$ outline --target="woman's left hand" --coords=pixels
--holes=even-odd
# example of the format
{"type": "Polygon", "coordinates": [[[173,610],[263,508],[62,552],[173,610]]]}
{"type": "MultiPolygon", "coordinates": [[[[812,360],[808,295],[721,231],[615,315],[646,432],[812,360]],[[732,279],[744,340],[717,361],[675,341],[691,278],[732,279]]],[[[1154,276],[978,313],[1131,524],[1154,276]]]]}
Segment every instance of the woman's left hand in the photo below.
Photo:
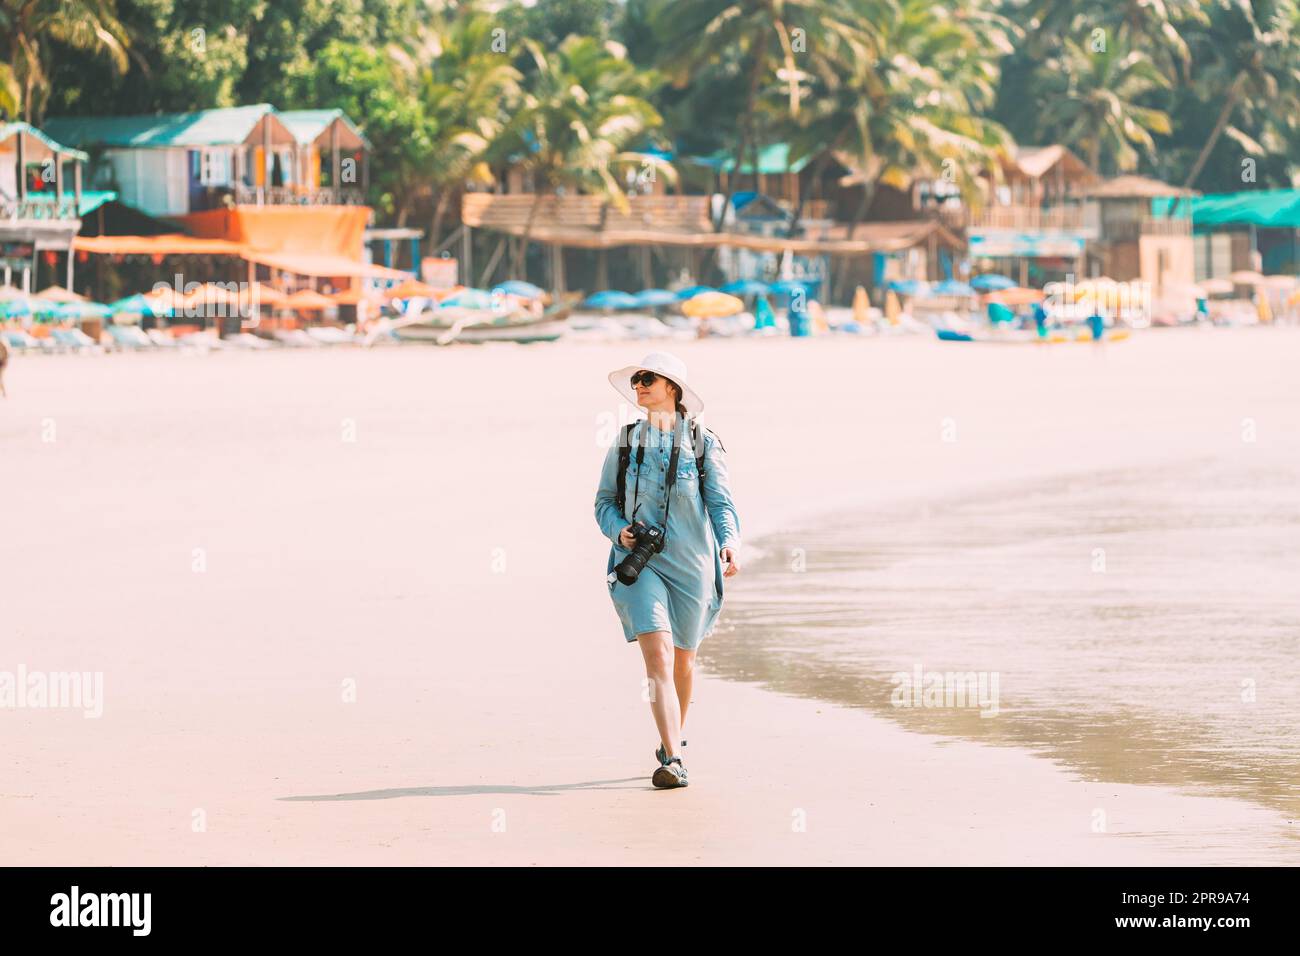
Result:
{"type": "Polygon", "coordinates": [[[740,567],[736,560],[735,549],[728,547],[720,549],[720,557],[724,565],[723,577],[729,577],[733,576],[740,571],[740,567]]]}

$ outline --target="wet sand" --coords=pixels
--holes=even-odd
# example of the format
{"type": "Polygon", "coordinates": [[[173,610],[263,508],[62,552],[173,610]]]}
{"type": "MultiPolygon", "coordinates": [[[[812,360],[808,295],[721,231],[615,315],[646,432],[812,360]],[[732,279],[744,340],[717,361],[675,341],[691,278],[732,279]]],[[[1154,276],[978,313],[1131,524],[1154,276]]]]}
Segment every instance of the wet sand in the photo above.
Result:
{"type": "MultiPolygon", "coordinates": [[[[1022,537],[1034,517],[1071,504],[1068,482],[1116,472],[1191,474],[1218,494],[1227,480],[1266,490],[1273,513],[1296,513],[1279,470],[1300,459],[1299,330],[1152,331],[1120,344],[1028,347],[837,339],[675,342],[728,449],[747,552],[741,578],[730,579],[720,631],[707,641],[686,734],[692,787],[669,793],[649,788],[656,734],[641,695],[640,655],[624,643],[602,580],[608,546],[591,517],[595,482],[618,402],[604,374],[656,347],[648,343],[222,354],[16,357],[0,414],[5,532],[0,564],[4,609],[0,670],[103,672],[103,717],[56,709],[0,710],[12,772],[0,783],[0,843],[9,862],[45,864],[722,863],[1017,864],[1295,863],[1295,819],[1285,801],[1239,784],[1242,772],[1159,775],[1126,755],[1136,735],[1163,752],[1182,750],[1205,708],[1143,675],[1127,709],[1109,707],[1119,677],[1097,666],[1092,708],[1062,689],[1069,648],[1042,641],[1020,688],[1009,672],[996,730],[970,732],[967,713],[886,714],[875,692],[902,661],[943,667],[942,641],[907,643],[950,538],[959,558],[999,527],[1022,537]],[[1076,735],[1076,750],[1018,734],[1013,714],[1030,703],[1076,735]],[[893,542],[918,546],[924,560],[873,579],[870,558],[893,542]],[[792,546],[805,552],[808,584],[769,586],[792,546]],[[906,620],[877,603],[864,618],[860,594],[905,587],[906,620]],[[910,508],[957,511],[927,539],[904,519],[910,508]],[[837,541],[850,601],[822,594],[837,541]],[[828,641],[825,617],[848,608],[848,630],[828,641]],[[551,468],[528,468],[538,448],[551,453],[551,468]]],[[[1208,737],[1224,760],[1260,777],[1293,741],[1291,709],[1275,699],[1296,680],[1291,608],[1283,599],[1267,606],[1278,632],[1235,632],[1267,713],[1208,737]]],[[[1192,524],[1184,541],[1152,538],[1140,576],[1109,548],[1108,588],[1127,572],[1145,601],[1160,574],[1221,581],[1192,524]]],[[[989,586],[965,564],[966,586],[933,598],[937,633],[977,633],[989,586]]],[[[1286,526],[1236,521],[1226,554],[1292,553],[1286,526]]],[[[1247,619],[1284,581],[1235,588],[1232,607],[1247,619]]],[[[1004,669],[1006,645],[994,642],[970,662],[1004,669]]],[[[1182,637],[1194,649],[1214,646],[1192,614],[1182,637]]],[[[1001,596],[995,613],[1028,627],[1014,602],[1001,596]]],[[[1050,614],[1043,581],[1020,582],[1050,614]]]]}

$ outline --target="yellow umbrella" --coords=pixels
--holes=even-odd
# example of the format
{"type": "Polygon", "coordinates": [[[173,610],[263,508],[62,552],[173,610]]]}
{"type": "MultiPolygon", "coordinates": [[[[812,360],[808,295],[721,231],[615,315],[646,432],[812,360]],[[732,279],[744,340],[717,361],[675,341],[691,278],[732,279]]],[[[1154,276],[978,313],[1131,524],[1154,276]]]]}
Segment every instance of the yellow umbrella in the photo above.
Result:
{"type": "Polygon", "coordinates": [[[1257,297],[1258,301],[1257,304],[1258,318],[1261,323],[1268,323],[1272,321],[1273,317],[1272,311],[1267,296],[1261,293],[1257,297]]]}
{"type": "Polygon", "coordinates": [[[864,287],[860,285],[856,287],[852,303],[852,308],[853,320],[860,325],[865,325],[869,320],[869,302],[867,293],[864,287]]]}
{"type": "Polygon", "coordinates": [[[815,300],[808,301],[807,311],[811,320],[814,331],[819,332],[829,332],[829,324],[824,311],[820,303],[815,300]]]}
{"type": "Polygon", "coordinates": [[[682,304],[682,312],[689,317],[702,318],[721,318],[738,314],[744,310],[744,304],[742,300],[734,296],[719,292],[707,292],[693,297],[682,304]]]}
{"type": "Polygon", "coordinates": [[[897,295],[892,289],[887,293],[885,305],[885,316],[891,325],[898,325],[901,312],[901,306],[897,295]]]}

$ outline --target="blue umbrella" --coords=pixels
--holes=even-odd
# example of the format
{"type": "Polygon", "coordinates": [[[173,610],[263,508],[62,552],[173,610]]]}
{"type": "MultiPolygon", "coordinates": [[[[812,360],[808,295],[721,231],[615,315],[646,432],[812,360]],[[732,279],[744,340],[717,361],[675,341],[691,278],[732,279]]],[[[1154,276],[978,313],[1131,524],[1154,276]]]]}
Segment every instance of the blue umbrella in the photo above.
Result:
{"type": "Polygon", "coordinates": [[[770,290],[769,284],[753,279],[746,279],[732,282],[722,286],[718,291],[737,296],[751,296],[767,294],[770,290]]]}
{"type": "Polygon", "coordinates": [[[971,280],[970,285],[975,289],[981,291],[995,291],[1015,287],[1016,283],[1011,279],[1005,276],[997,274],[983,274],[971,280]]]}
{"type": "Polygon", "coordinates": [[[647,289],[637,293],[633,296],[641,307],[654,308],[675,304],[678,300],[677,294],[661,289],[647,289]]]}
{"type": "Polygon", "coordinates": [[[533,299],[544,297],[545,293],[543,289],[531,283],[521,280],[508,280],[494,287],[492,291],[516,295],[524,298],[533,299]]]}
{"type": "Polygon", "coordinates": [[[968,297],[975,294],[975,290],[971,285],[957,280],[949,279],[937,283],[932,290],[935,295],[947,296],[968,297]]]}
{"type": "Polygon", "coordinates": [[[74,319],[78,320],[90,317],[101,318],[106,318],[112,314],[112,310],[108,306],[93,302],[69,302],[65,303],[59,303],[52,309],[52,315],[59,319],[74,319]]]}
{"type": "Polygon", "coordinates": [[[910,297],[920,297],[928,294],[929,290],[928,285],[917,280],[893,280],[888,283],[887,288],[902,295],[910,297]]]}
{"type": "Polygon", "coordinates": [[[718,291],[711,287],[702,285],[698,285],[677,291],[676,296],[679,301],[684,301],[706,292],[718,291]]]}
{"type": "Polygon", "coordinates": [[[625,292],[614,290],[608,290],[593,294],[584,301],[583,305],[590,308],[606,310],[611,309],[632,309],[641,307],[641,304],[636,297],[625,292]]]}

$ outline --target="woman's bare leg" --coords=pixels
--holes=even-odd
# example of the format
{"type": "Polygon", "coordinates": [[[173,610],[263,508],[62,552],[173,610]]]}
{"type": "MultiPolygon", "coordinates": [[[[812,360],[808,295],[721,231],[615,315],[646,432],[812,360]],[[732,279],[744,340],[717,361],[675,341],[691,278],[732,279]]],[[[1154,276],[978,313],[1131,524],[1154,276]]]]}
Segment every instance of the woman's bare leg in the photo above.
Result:
{"type": "Polygon", "coordinates": [[[666,631],[654,631],[637,635],[637,640],[643,655],[647,677],[651,684],[651,708],[667,757],[671,758],[678,755],[681,718],[679,700],[673,684],[673,647],[670,633],[666,631]]]}
{"type": "Polygon", "coordinates": [[[696,655],[696,651],[674,647],[674,683],[679,703],[680,719],[680,725],[683,733],[687,711],[692,698],[693,676],[696,655]]]}

